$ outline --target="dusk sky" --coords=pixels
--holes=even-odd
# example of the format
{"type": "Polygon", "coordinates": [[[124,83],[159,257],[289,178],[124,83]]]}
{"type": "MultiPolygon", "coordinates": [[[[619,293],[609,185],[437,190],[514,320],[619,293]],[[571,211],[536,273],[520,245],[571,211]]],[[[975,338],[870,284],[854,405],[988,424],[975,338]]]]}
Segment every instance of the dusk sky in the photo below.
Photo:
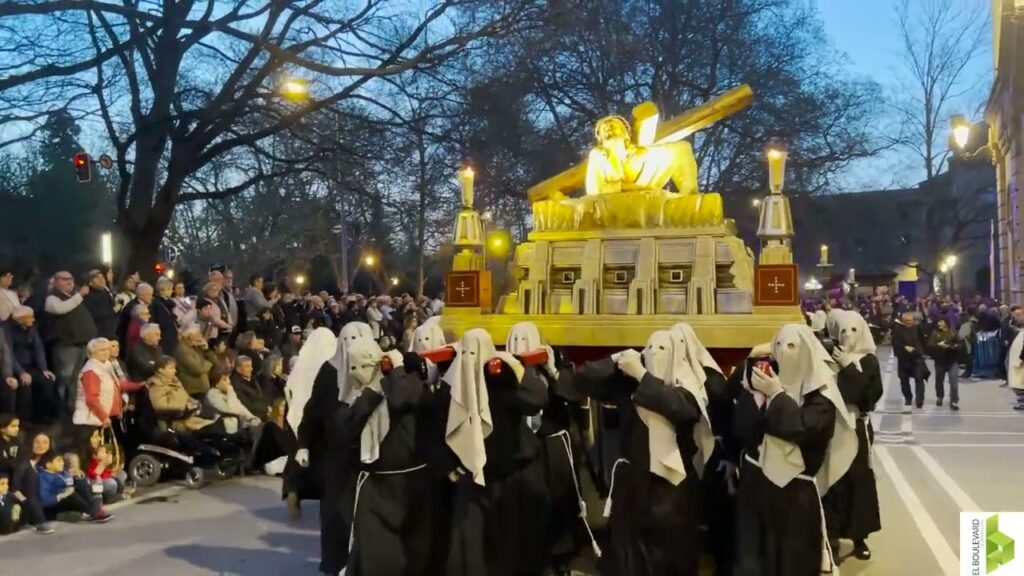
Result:
{"type": "MultiPolygon", "coordinates": [[[[836,48],[847,55],[850,61],[848,69],[854,75],[868,77],[880,83],[888,94],[896,89],[902,74],[900,55],[901,45],[895,11],[898,0],[816,0],[827,34],[836,48]]],[[[923,176],[923,169],[916,165],[921,162],[905,151],[888,154],[883,158],[864,162],[853,169],[843,188],[851,190],[916,184],[923,176]],[[889,177],[895,175],[895,182],[889,177]]],[[[957,110],[969,115],[974,120],[982,120],[979,106],[983,106],[992,80],[991,25],[988,23],[985,46],[971,67],[969,75],[977,80],[977,87],[957,104],[957,110]]],[[[989,2],[985,0],[963,0],[984,4],[987,14],[989,2]]]]}

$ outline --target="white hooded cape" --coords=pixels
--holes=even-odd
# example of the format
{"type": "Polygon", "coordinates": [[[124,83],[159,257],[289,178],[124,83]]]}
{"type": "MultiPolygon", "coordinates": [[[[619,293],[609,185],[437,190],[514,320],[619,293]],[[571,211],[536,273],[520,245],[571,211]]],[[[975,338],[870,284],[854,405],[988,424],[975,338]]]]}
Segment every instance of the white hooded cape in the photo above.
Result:
{"type": "MultiPolygon", "coordinates": [[[[365,388],[369,388],[383,395],[381,384],[383,375],[380,369],[380,363],[384,355],[379,345],[371,339],[362,338],[353,341],[347,350],[346,359],[347,364],[346,375],[346,404],[351,405],[362,393],[365,388]],[[356,373],[366,374],[371,378],[369,382],[361,383],[356,380],[356,373]]],[[[360,458],[363,463],[374,463],[380,456],[380,445],[390,429],[390,415],[386,400],[376,406],[362,430],[360,438],[360,458]]]]}
{"type": "MultiPolygon", "coordinates": [[[[816,476],[819,494],[823,494],[847,472],[857,452],[858,444],[855,419],[846,408],[836,384],[837,366],[810,328],[805,325],[791,324],[782,327],[774,340],[773,353],[779,365],[779,376],[785,393],[802,406],[804,396],[818,389],[833,404],[836,411],[835,427],[822,465],[816,476]],[[789,343],[795,346],[793,352],[788,350],[789,343]]],[[[761,466],[766,477],[779,487],[783,487],[803,472],[805,465],[799,446],[766,433],[760,450],[761,466]]]]}
{"type": "Polygon", "coordinates": [[[828,331],[830,338],[839,343],[843,351],[852,356],[853,362],[861,371],[860,360],[866,356],[876,354],[876,346],[867,321],[858,313],[853,311],[837,310],[829,315],[828,331]]]}
{"type": "Polygon", "coordinates": [[[704,469],[714,450],[715,438],[707,408],[709,400],[705,386],[707,375],[704,369],[710,369],[724,376],[720,367],[703,344],[699,341],[693,328],[688,323],[677,323],[670,330],[678,348],[680,343],[685,360],[692,369],[695,377],[695,387],[689,380],[677,381],[674,385],[681,385],[696,398],[701,412],[701,420],[694,426],[693,437],[698,451],[694,459],[694,465],[699,474],[703,475],[704,469]]]}
{"type": "Polygon", "coordinates": [[[485,485],[484,472],[486,453],[484,441],[493,430],[493,421],[489,406],[489,397],[485,380],[485,368],[488,361],[496,355],[496,349],[490,335],[483,329],[471,329],[463,335],[458,353],[442,379],[450,385],[451,394],[445,438],[447,444],[459,459],[462,467],[471,475],[476,484],[485,485]]]}
{"type": "Polygon", "coordinates": [[[303,418],[304,409],[311,396],[314,383],[321,366],[336,355],[337,340],[331,331],[326,328],[318,328],[312,332],[306,342],[302,345],[294,365],[288,376],[285,387],[285,394],[288,404],[288,412],[285,418],[296,435],[303,418]]]}

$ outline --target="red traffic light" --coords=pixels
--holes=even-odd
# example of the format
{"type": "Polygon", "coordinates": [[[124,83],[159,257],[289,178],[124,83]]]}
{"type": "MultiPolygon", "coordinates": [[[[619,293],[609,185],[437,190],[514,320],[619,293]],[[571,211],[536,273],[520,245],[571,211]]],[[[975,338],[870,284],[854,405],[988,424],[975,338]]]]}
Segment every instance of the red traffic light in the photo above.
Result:
{"type": "Polygon", "coordinates": [[[75,168],[77,181],[81,183],[89,182],[91,179],[91,163],[89,155],[84,153],[78,153],[73,158],[73,163],[75,168]]]}

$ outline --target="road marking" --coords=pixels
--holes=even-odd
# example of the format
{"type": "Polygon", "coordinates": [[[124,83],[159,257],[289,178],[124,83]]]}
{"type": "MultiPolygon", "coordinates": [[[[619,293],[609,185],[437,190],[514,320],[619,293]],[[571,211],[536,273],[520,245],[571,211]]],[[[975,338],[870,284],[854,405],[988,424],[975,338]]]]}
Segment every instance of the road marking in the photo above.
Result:
{"type": "Polygon", "coordinates": [[[956,503],[962,512],[977,512],[982,510],[962,488],[938,463],[925,449],[919,446],[911,446],[910,449],[918,458],[943,488],[956,503]]]}
{"type": "Polygon", "coordinates": [[[948,431],[926,430],[919,430],[915,433],[919,435],[926,434],[955,435],[968,435],[991,436],[1024,436],[1024,432],[1010,432],[978,431],[948,431]]]}
{"type": "Polygon", "coordinates": [[[879,445],[874,452],[892,482],[936,560],[946,576],[957,576],[959,572],[959,559],[939,530],[934,520],[930,515],[885,447],[879,445]]]}
{"type": "Polygon", "coordinates": [[[1024,448],[1024,443],[993,443],[989,444],[977,443],[920,443],[919,446],[928,447],[958,447],[981,448],[1024,448]]]}

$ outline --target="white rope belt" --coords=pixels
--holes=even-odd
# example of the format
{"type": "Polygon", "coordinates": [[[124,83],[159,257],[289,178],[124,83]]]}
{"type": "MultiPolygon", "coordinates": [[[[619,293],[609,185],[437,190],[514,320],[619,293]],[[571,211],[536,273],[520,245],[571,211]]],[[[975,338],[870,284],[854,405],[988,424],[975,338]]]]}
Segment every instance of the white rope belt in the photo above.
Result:
{"type": "MultiPolygon", "coordinates": [[[[816,480],[812,477],[805,474],[797,474],[795,478],[810,482],[814,485],[818,503],[823,546],[823,560],[821,569],[821,573],[836,576],[840,576],[839,567],[835,562],[833,552],[830,546],[822,503],[816,480]]],[[[748,454],[744,454],[744,459],[751,464],[762,469],[762,465],[748,454]]]]}
{"type": "Polygon", "coordinates": [[[612,471],[608,497],[604,506],[603,515],[606,518],[610,517],[612,508],[612,501],[614,492],[616,477],[616,473],[619,466],[622,463],[630,464],[631,463],[628,459],[620,458],[614,463],[612,471]]]}
{"type": "Polygon", "coordinates": [[[591,541],[592,547],[596,557],[601,558],[602,552],[598,544],[587,519],[587,508],[582,493],[576,473],[573,453],[571,445],[569,432],[566,430],[562,430],[557,433],[547,436],[547,438],[560,438],[564,447],[569,463],[573,482],[579,505],[579,515],[591,541]]]}
{"type": "Polygon", "coordinates": [[[424,469],[428,466],[424,463],[417,466],[406,469],[387,471],[368,471],[364,470],[360,471],[358,475],[354,499],[353,512],[353,520],[350,529],[350,536],[348,546],[348,550],[350,555],[354,546],[356,518],[358,511],[358,506],[363,485],[368,478],[375,475],[385,476],[389,476],[405,474],[424,469]]]}

